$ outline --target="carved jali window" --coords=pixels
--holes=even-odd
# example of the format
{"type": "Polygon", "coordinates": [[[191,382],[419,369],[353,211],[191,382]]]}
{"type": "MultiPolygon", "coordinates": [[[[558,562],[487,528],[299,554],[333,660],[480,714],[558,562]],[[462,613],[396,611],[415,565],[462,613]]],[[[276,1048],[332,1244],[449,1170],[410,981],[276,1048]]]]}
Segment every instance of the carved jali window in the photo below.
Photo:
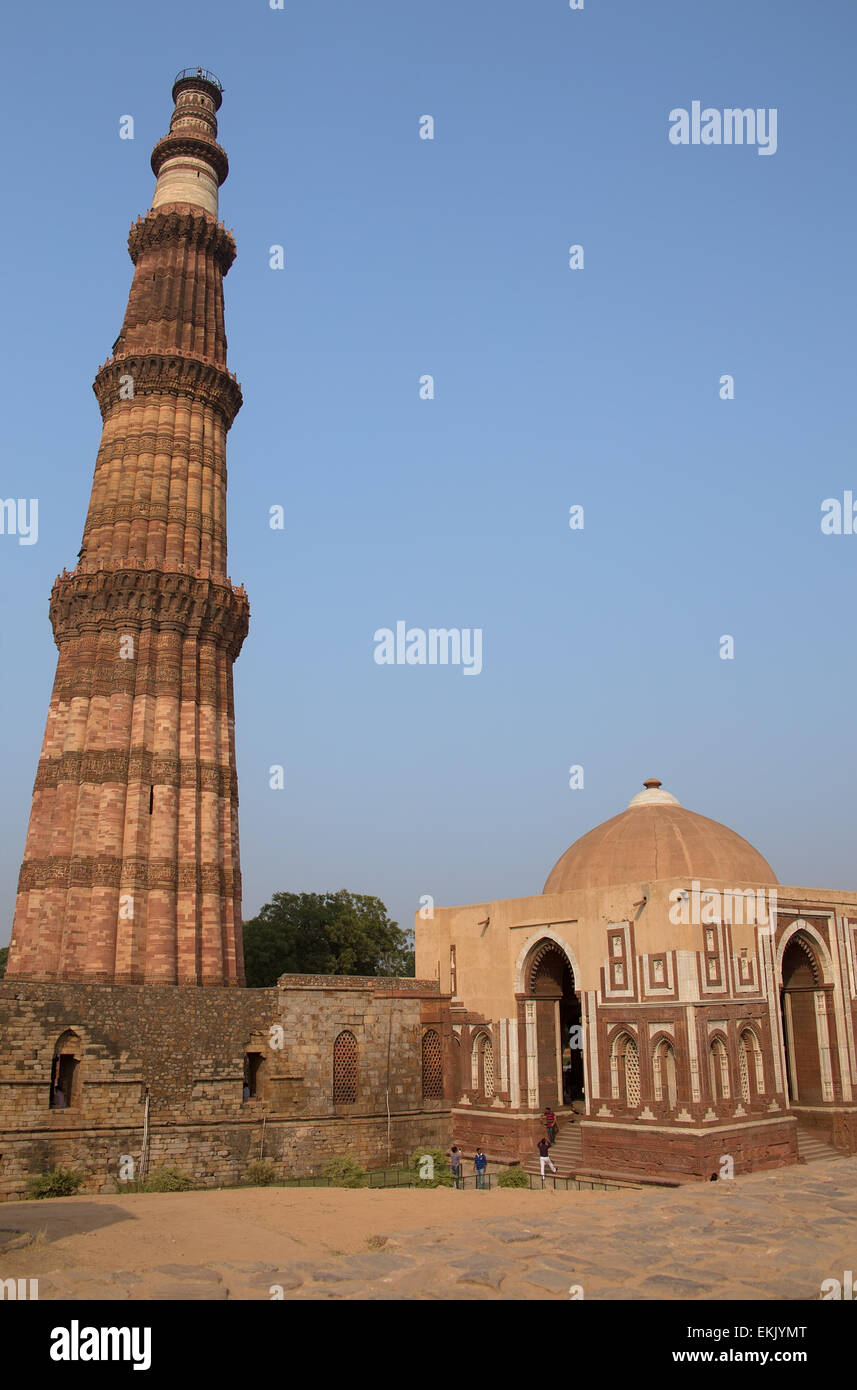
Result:
{"type": "Polygon", "coordinates": [[[349,1104],[357,1101],[357,1044],[354,1036],[349,1030],[344,1030],[335,1038],[333,1058],[333,1104],[349,1104]]]}
{"type": "Polygon", "coordinates": [[[614,1041],[611,1060],[613,1095],[633,1109],[640,1105],[640,1077],[639,1056],[636,1042],[628,1033],[622,1033],[614,1041]]]}
{"type": "Polygon", "coordinates": [[[750,1085],[747,1049],[744,1035],[742,1034],[738,1042],[738,1062],[740,1087],[742,1100],[746,1104],[750,1104],[750,1085]]]}
{"type": "Polygon", "coordinates": [[[747,1080],[746,1095],[744,1089],[744,1075],[743,1068],[741,1075],[742,1095],[745,1100],[749,1100],[753,1094],[763,1095],[765,1087],[763,1062],[761,1050],[758,1040],[752,1029],[747,1028],[742,1032],[739,1042],[739,1066],[746,1068],[747,1080]],[[743,1064],[741,1060],[742,1054],[744,1059],[743,1064]]]}
{"type": "Polygon", "coordinates": [[[443,1099],[443,1076],[441,1040],[439,1034],[432,1028],[423,1033],[422,1044],[422,1094],[424,1099],[443,1099]]]}
{"type": "Polygon", "coordinates": [[[640,1085],[639,1054],[635,1043],[629,1039],[626,1045],[624,1057],[625,1065],[625,1077],[626,1099],[628,1105],[633,1108],[640,1105],[640,1085]]]}
{"type": "Polygon", "coordinates": [[[482,1093],[488,1100],[494,1096],[494,1069],[493,1046],[491,1040],[485,1037],[481,1046],[481,1061],[482,1093]]]}

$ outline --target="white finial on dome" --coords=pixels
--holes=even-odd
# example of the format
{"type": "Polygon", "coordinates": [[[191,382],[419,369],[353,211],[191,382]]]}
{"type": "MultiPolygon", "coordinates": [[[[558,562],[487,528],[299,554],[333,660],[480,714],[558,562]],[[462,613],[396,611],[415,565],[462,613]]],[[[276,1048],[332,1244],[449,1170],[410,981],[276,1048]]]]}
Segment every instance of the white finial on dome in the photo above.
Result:
{"type": "Polygon", "coordinates": [[[636,794],[628,803],[628,809],[642,806],[655,805],[667,805],[680,806],[678,800],[671,794],[663,789],[660,780],[656,778],[649,778],[644,783],[644,790],[636,794]]]}

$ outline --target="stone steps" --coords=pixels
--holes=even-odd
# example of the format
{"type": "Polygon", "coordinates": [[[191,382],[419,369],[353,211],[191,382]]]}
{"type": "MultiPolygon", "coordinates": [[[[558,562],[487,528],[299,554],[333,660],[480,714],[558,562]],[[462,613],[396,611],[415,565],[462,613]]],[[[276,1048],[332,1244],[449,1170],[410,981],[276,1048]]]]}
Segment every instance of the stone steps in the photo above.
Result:
{"type": "Polygon", "coordinates": [[[797,1132],[798,1151],[799,1161],[806,1163],[840,1157],[843,1157],[836,1148],[817,1136],[816,1132],[799,1126],[797,1132]]]}
{"type": "MultiPolygon", "coordinates": [[[[582,1140],[579,1124],[571,1122],[567,1119],[560,1118],[560,1125],[555,1144],[550,1148],[550,1157],[556,1168],[558,1177],[571,1177],[582,1164],[582,1140]]],[[[526,1172],[538,1175],[540,1171],[539,1155],[535,1151],[522,1166],[526,1172]]],[[[550,1175],[549,1167],[546,1174],[550,1175]]]]}
{"type": "MultiPolygon", "coordinates": [[[[561,1119],[557,1139],[550,1151],[550,1157],[557,1170],[556,1176],[563,1178],[573,1177],[583,1166],[581,1131],[578,1124],[561,1119]]],[[[799,1126],[797,1133],[799,1162],[808,1163],[842,1157],[838,1150],[817,1135],[815,1131],[799,1126]]],[[[534,1152],[522,1165],[525,1172],[538,1176],[540,1172],[539,1156],[534,1152]]],[[[548,1167],[545,1176],[552,1176],[548,1167]]],[[[679,1181],[683,1175],[676,1175],[679,1181]]]]}
{"type": "MultiPolygon", "coordinates": [[[[582,1141],[579,1125],[564,1121],[561,1125],[556,1142],[550,1150],[550,1157],[557,1170],[557,1176],[564,1178],[572,1177],[583,1166],[582,1141]]],[[[806,1163],[842,1157],[838,1150],[811,1130],[799,1126],[797,1135],[799,1161],[806,1163]]],[[[540,1172],[539,1156],[535,1152],[523,1164],[524,1171],[536,1175],[540,1172]]],[[[551,1175],[548,1167],[546,1175],[551,1175]]]]}

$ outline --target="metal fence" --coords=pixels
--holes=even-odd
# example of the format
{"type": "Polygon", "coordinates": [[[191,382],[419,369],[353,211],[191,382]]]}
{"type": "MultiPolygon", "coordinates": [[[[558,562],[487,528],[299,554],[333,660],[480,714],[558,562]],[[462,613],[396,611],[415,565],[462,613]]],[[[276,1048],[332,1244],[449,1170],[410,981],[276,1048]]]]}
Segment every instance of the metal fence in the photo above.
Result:
{"type": "MultiPolygon", "coordinates": [[[[517,1190],[541,1190],[548,1187],[559,1190],[616,1190],[640,1190],[636,1185],[624,1182],[612,1182],[608,1180],[583,1177],[563,1178],[549,1174],[543,1179],[535,1174],[527,1173],[528,1189],[522,1188],[517,1190]]],[[[373,1188],[402,1187],[418,1188],[431,1186],[408,1169],[388,1169],[371,1172],[356,1186],[373,1188]]],[[[458,1181],[457,1190],[492,1190],[499,1186],[498,1179],[501,1173],[508,1170],[502,1169],[497,1172],[484,1174],[481,1189],[478,1189],[476,1174],[463,1176],[458,1181]]],[[[288,1179],[282,1184],[287,1187],[320,1187],[341,1186],[334,1180],[319,1176],[308,1176],[288,1179]]],[[[444,1184],[452,1187],[452,1182],[444,1184]]]]}
{"type": "Polygon", "coordinates": [[[222,92],[222,85],[217,77],[211,71],[197,67],[195,68],[186,68],[180,71],[176,76],[174,80],[174,84],[188,78],[195,78],[204,80],[214,86],[222,92]]]}
{"type": "MultiPolygon", "coordinates": [[[[529,1190],[541,1190],[548,1187],[560,1190],[623,1190],[628,1188],[640,1190],[631,1184],[584,1177],[572,1177],[564,1178],[549,1174],[543,1179],[538,1174],[526,1173],[529,1190]]],[[[485,1173],[482,1187],[489,1189],[503,1186],[497,1181],[504,1169],[496,1173],[485,1173]]],[[[459,1187],[473,1189],[477,1187],[476,1175],[460,1178],[459,1187]]],[[[516,1190],[528,1190],[522,1187],[516,1190]]]]}
{"type": "MultiPolygon", "coordinates": [[[[355,1187],[368,1187],[372,1188],[389,1187],[417,1187],[422,1185],[418,1177],[409,1171],[402,1169],[371,1171],[354,1184],[355,1187]]],[[[339,1180],[316,1175],[285,1179],[281,1185],[288,1187],[339,1187],[343,1185],[339,1180]]]]}
{"type": "Polygon", "coordinates": [[[529,1174],[530,1182],[530,1189],[539,1189],[550,1186],[562,1190],[630,1190],[637,1191],[642,1189],[637,1185],[625,1182],[611,1182],[607,1180],[583,1177],[562,1178],[549,1174],[543,1179],[537,1175],[529,1174]]]}

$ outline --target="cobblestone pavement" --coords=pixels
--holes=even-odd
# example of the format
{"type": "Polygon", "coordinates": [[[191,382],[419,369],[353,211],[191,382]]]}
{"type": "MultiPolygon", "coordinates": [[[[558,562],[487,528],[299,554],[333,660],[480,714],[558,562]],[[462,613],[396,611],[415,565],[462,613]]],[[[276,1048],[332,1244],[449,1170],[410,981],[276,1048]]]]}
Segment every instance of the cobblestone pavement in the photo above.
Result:
{"type": "MultiPolygon", "coordinates": [[[[591,1194],[532,1192],[530,1215],[505,1215],[487,1192],[483,1219],[414,1229],[380,1229],[359,1252],[306,1254],[280,1262],[209,1258],[203,1263],[158,1263],[129,1269],[54,1268],[50,1242],[11,1249],[12,1231],[0,1232],[0,1277],[38,1274],[40,1299],[115,1299],[268,1300],[278,1285],[284,1299],[397,1300],[568,1299],[573,1285],[589,1300],[818,1300],[823,1281],[857,1269],[857,1158],[844,1158],[726,1181],[666,1189],[591,1194]]],[[[0,1226],[21,1229],[21,1216],[53,1203],[0,1206],[0,1226]]],[[[226,1245],[236,1255],[234,1235],[226,1245]]]]}

